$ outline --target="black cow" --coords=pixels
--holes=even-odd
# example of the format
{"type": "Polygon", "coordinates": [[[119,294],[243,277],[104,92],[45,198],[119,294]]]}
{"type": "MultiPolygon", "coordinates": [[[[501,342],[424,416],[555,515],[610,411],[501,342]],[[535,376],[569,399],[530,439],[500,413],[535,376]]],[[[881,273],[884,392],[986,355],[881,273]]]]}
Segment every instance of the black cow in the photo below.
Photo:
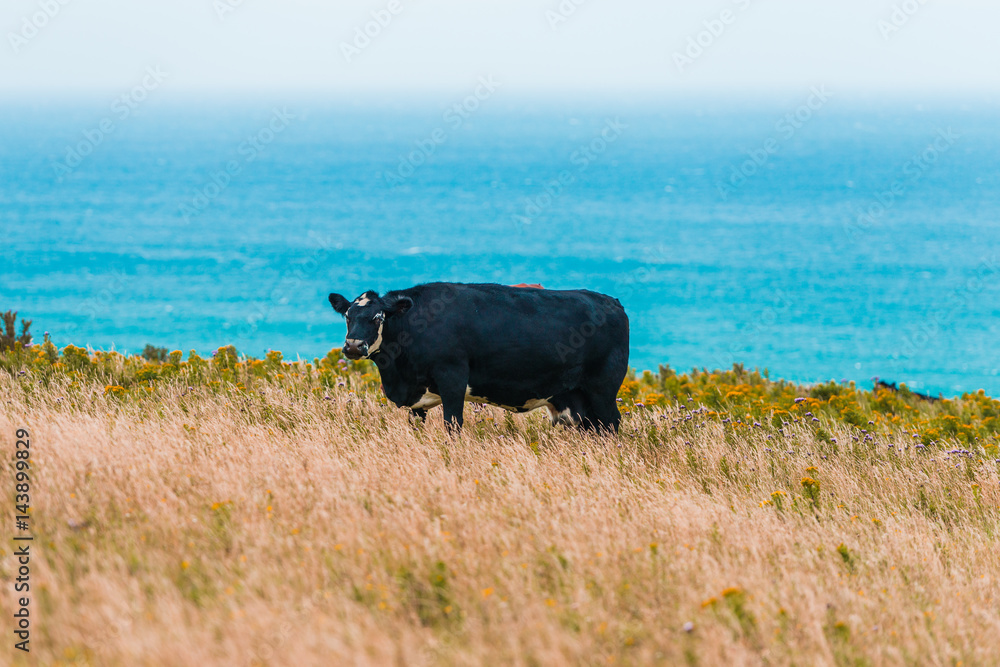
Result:
{"type": "Polygon", "coordinates": [[[386,396],[399,407],[409,407],[416,416],[425,417],[427,409],[442,404],[447,425],[462,427],[464,401],[493,404],[518,413],[547,406],[554,423],[561,422],[601,431],[617,431],[621,419],[615,398],[628,368],[629,328],[628,317],[618,299],[585,290],[558,291],[489,284],[429,283],[383,295],[370,290],[350,302],[338,293],[328,295],[334,310],[345,316],[348,330],[343,352],[349,359],[370,358],[378,366],[386,396]]]}

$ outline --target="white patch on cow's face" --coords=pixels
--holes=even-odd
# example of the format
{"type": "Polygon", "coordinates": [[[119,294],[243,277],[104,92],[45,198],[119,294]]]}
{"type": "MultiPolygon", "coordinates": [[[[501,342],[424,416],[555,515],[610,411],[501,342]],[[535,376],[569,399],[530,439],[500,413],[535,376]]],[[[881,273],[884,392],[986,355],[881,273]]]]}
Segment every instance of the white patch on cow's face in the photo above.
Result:
{"type": "Polygon", "coordinates": [[[360,306],[364,306],[368,304],[371,300],[364,294],[357,298],[354,302],[355,305],[360,306]]]}
{"type": "Polygon", "coordinates": [[[370,357],[372,355],[376,353],[380,346],[383,339],[384,316],[379,319],[378,332],[375,340],[368,350],[366,357],[370,357]]]}
{"type": "Polygon", "coordinates": [[[440,396],[429,391],[426,389],[424,395],[414,404],[409,407],[415,409],[428,409],[436,406],[441,405],[442,401],[440,396]]]}

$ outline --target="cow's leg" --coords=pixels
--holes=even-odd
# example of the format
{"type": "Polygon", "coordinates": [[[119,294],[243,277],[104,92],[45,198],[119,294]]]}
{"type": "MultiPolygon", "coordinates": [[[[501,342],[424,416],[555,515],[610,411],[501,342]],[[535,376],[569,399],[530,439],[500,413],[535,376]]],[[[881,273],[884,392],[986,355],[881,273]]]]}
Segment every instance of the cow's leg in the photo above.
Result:
{"type": "Polygon", "coordinates": [[[591,394],[588,398],[589,409],[587,418],[583,424],[584,428],[602,433],[618,433],[621,417],[617,404],[617,393],[612,394],[606,392],[597,395],[591,394]]]}
{"type": "Polygon", "coordinates": [[[584,391],[587,397],[589,419],[585,421],[585,426],[604,433],[617,433],[621,422],[621,416],[617,406],[617,393],[627,371],[628,350],[624,348],[608,355],[604,361],[585,381],[584,391]]]}
{"type": "Polygon", "coordinates": [[[551,402],[553,408],[552,421],[553,425],[560,423],[579,426],[585,425],[588,420],[587,415],[587,398],[580,390],[573,390],[552,397],[551,402]]]}
{"type": "Polygon", "coordinates": [[[441,400],[445,423],[449,430],[456,432],[460,430],[463,424],[463,416],[466,392],[468,386],[469,372],[467,364],[463,363],[440,367],[434,371],[433,375],[441,400]]]}
{"type": "Polygon", "coordinates": [[[410,415],[413,420],[419,419],[423,423],[426,419],[426,410],[419,408],[410,408],[410,415]]]}

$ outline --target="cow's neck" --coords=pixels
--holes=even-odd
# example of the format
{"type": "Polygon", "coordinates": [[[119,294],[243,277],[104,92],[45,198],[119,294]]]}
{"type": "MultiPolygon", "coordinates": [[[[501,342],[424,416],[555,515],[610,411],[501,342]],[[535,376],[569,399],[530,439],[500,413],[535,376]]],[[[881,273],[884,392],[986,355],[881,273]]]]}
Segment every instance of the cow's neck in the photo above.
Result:
{"type": "Polygon", "coordinates": [[[369,358],[376,363],[380,370],[384,370],[394,365],[406,357],[405,350],[398,342],[399,330],[389,319],[382,325],[381,338],[377,351],[370,356],[369,358]]]}

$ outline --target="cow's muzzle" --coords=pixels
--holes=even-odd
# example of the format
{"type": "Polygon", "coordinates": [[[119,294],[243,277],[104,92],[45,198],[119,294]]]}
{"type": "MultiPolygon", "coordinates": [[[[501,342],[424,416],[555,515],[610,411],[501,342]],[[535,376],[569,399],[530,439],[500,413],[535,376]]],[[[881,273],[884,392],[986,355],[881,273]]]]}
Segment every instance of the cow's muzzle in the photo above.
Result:
{"type": "Polygon", "coordinates": [[[343,351],[344,356],[350,359],[356,360],[365,357],[368,352],[368,345],[363,341],[355,339],[346,339],[343,351]]]}

